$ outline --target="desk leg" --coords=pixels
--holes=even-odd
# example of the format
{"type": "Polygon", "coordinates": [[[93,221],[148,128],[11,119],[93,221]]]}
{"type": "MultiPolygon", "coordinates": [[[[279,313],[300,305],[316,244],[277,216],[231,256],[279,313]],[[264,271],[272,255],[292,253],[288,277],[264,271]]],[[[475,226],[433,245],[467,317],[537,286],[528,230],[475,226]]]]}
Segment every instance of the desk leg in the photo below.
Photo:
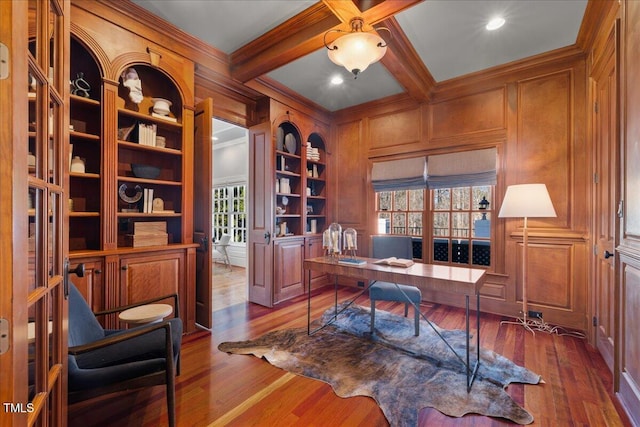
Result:
{"type": "Polygon", "coordinates": [[[467,379],[467,392],[470,392],[471,388],[476,376],[480,363],[480,296],[478,292],[476,295],[476,361],[472,370],[470,363],[470,324],[469,301],[469,295],[466,296],[466,357],[467,379]]]}
{"type": "Polygon", "coordinates": [[[469,316],[470,318],[469,303],[469,297],[470,296],[466,295],[466,307],[465,311],[466,333],[466,358],[467,380],[468,391],[470,387],[469,379],[470,373],[470,321],[469,316]]]}
{"type": "Polygon", "coordinates": [[[334,319],[337,319],[338,311],[338,277],[339,276],[335,275],[334,282],[334,319]]]}
{"type": "Polygon", "coordinates": [[[311,302],[311,274],[312,270],[308,270],[308,304],[307,317],[308,323],[307,327],[309,336],[311,333],[310,328],[311,318],[311,312],[310,308],[311,302]]]}
{"type": "Polygon", "coordinates": [[[476,347],[477,355],[476,370],[480,363],[480,296],[479,292],[477,292],[476,297],[476,306],[477,304],[476,311],[476,326],[477,330],[476,335],[476,347]]]}

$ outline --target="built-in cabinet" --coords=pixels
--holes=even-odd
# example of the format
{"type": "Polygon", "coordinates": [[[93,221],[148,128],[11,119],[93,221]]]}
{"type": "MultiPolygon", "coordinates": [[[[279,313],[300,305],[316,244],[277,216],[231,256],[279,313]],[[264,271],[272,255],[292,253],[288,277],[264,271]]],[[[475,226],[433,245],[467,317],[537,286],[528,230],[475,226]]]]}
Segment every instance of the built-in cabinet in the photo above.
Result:
{"type": "MultiPolygon", "coordinates": [[[[304,258],[322,256],[322,234],[330,222],[328,188],[329,170],[327,166],[327,144],[328,126],[317,122],[312,118],[273,101],[267,116],[274,117],[271,122],[258,125],[250,130],[250,184],[254,194],[249,207],[254,214],[250,218],[249,281],[249,301],[269,306],[305,293],[309,288],[309,278],[303,273],[304,258]]],[[[311,286],[320,286],[326,282],[326,275],[316,275],[311,278],[311,286]]]]}
{"type": "MultiPolygon", "coordinates": [[[[317,130],[303,134],[306,120],[302,117],[300,125],[291,119],[291,115],[288,111],[284,119],[275,129],[275,147],[274,164],[275,168],[274,257],[274,275],[273,302],[277,303],[302,294],[308,289],[308,280],[303,271],[304,258],[322,255],[322,240],[319,236],[327,226],[327,198],[326,183],[327,177],[326,158],[327,154],[325,141],[317,130]]],[[[324,283],[326,275],[313,275],[312,284],[324,283]]]]}
{"type": "MultiPolygon", "coordinates": [[[[69,169],[69,242],[72,267],[85,264],[85,278],[72,278],[95,310],[103,310],[177,292],[180,298],[181,310],[186,332],[195,330],[193,300],[195,246],[192,242],[193,142],[193,66],[191,62],[143,42],[119,47],[119,55],[109,59],[103,47],[81,28],[71,38],[71,71],[69,169]]],[[[114,315],[102,320],[106,326],[120,327],[114,315]]]]}

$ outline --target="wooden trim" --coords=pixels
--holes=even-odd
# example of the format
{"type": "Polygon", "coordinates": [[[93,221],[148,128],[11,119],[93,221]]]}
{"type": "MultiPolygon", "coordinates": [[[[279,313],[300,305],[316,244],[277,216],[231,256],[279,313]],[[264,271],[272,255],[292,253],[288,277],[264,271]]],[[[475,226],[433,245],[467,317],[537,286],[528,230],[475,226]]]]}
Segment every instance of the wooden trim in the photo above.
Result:
{"type": "Polygon", "coordinates": [[[381,62],[394,77],[405,89],[412,98],[419,102],[425,102],[430,100],[431,92],[436,87],[436,81],[422,61],[399,24],[396,19],[392,17],[384,21],[383,25],[387,27],[391,32],[392,36],[389,42],[390,47],[381,62]]]}

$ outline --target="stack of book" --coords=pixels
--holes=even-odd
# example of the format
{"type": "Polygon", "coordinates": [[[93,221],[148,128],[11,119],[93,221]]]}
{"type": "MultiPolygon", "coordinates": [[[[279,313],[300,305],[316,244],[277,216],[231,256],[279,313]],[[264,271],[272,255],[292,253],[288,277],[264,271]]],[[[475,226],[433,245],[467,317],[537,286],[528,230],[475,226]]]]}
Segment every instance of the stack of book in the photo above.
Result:
{"type": "Polygon", "coordinates": [[[320,157],[319,150],[320,149],[312,147],[311,142],[307,142],[307,146],[306,155],[307,159],[315,161],[320,161],[320,157]]]}
{"type": "Polygon", "coordinates": [[[140,145],[155,146],[156,144],[157,128],[157,124],[150,124],[138,123],[138,142],[140,145]]]}
{"type": "Polygon", "coordinates": [[[154,189],[152,188],[144,188],[143,191],[143,208],[142,212],[145,213],[152,213],[153,211],[153,201],[154,189]]]}

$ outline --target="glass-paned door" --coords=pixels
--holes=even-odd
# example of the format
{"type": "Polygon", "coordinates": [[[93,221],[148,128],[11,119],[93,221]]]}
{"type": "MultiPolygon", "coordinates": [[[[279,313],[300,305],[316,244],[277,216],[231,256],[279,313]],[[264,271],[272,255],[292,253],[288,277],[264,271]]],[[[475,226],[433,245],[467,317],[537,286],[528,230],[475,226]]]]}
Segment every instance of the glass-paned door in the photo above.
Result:
{"type": "Polygon", "coordinates": [[[28,39],[12,47],[23,52],[26,68],[19,71],[24,75],[24,91],[26,103],[15,103],[13,107],[13,153],[21,164],[12,166],[16,174],[23,174],[26,184],[24,202],[13,206],[13,212],[18,221],[23,221],[15,238],[19,242],[14,249],[13,258],[28,261],[21,266],[27,274],[14,270],[12,290],[14,310],[22,310],[26,315],[12,317],[12,356],[14,360],[11,376],[19,391],[13,396],[7,411],[14,417],[14,425],[58,426],[66,424],[66,342],[65,269],[64,260],[68,251],[65,235],[68,196],[66,192],[68,177],[68,120],[65,113],[69,94],[68,59],[69,37],[69,2],[64,0],[27,0],[24,9],[15,9],[12,13],[24,13],[24,22],[13,18],[13,25],[19,27],[26,24],[27,31],[14,30],[28,35],[28,39]]]}

